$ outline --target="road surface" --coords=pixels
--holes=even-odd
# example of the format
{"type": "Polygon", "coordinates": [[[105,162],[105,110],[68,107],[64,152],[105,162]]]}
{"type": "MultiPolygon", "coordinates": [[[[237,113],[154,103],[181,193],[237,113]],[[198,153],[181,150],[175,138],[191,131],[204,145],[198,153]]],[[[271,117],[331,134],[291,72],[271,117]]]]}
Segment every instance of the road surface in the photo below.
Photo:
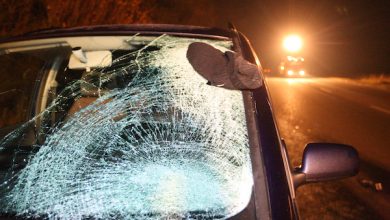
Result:
{"type": "Polygon", "coordinates": [[[335,78],[307,78],[303,79],[283,78],[267,78],[267,85],[270,91],[273,108],[281,135],[285,140],[293,165],[299,165],[304,145],[309,142],[334,142],[352,145],[358,150],[362,162],[360,174],[356,177],[342,181],[305,186],[298,190],[298,201],[301,200],[303,217],[315,219],[313,215],[322,206],[322,214],[330,218],[351,219],[357,218],[370,219],[374,214],[379,218],[385,218],[390,217],[389,183],[390,163],[390,91],[384,88],[362,85],[350,80],[335,78]],[[380,183],[383,188],[382,192],[375,190],[375,183],[380,183]]]}

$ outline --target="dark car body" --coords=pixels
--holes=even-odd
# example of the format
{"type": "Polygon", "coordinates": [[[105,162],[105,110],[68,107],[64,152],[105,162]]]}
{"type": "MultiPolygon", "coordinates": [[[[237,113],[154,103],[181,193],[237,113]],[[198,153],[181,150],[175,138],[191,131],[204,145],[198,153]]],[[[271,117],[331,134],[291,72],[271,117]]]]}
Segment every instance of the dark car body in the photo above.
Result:
{"type": "MultiPolygon", "coordinates": [[[[241,91],[245,108],[245,115],[249,141],[253,180],[253,186],[250,200],[244,209],[232,216],[216,216],[216,218],[247,219],[298,219],[298,211],[295,196],[294,180],[285,147],[278,133],[266,85],[264,81],[262,86],[258,89],[241,91]]],[[[229,30],[189,26],[165,25],[116,25],[110,26],[83,27],[64,29],[58,29],[34,32],[0,41],[0,53],[9,53],[7,46],[15,42],[25,42],[42,39],[51,39],[68,37],[89,36],[130,36],[140,34],[146,36],[156,36],[165,35],[181,37],[188,37],[202,39],[230,39],[233,43],[233,50],[240,54],[248,61],[257,65],[261,69],[259,60],[248,40],[244,35],[233,28],[229,30]]],[[[30,97],[32,98],[25,121],[39,114],[40,110],[42,91],[42,87],[47,79],[47,73],[39,74],[30,97]]],[[[6,135],[16,127],[2,129],[3,143],[10,138],[6,135]]],[[[2,217],[14,218],[14,213],[5,213],[2,217]]],[[[203,218],[196,215],[185,218],[203,218]]],[[[39,216],[37,217],[50,218],[50,216],[39,216]]],[[[35,134],[39,142],[39,135],[35,134]]],[[[6,157],[5,150],[2,156],[6,157]]],[[[38,124],[44,122],[37,120],[38,124]]],[[[22,218],[23,214],[18,216],[22,218]]],[[[212,219],[208,217],[204,219],[212,219]]]]}

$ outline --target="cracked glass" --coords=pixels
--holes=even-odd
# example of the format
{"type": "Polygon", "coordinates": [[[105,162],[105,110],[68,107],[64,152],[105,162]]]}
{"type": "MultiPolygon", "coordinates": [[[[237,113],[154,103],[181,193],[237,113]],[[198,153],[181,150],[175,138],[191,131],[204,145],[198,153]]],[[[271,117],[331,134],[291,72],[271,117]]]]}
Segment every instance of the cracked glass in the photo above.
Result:
{"type": "Polygon", "coordinates": [[[253,181],[242,92],[224,89],[208,85],[206,80],[193,70],[186,57],[187,46],[193,42],[205,42],[223,51],[230,50],[232,45],[231,41],[188,38],[163,35],[146,40],[137,34],[124,42],[132,47],[122,48],[110,48],[113,60],[111,66],[89,70],[67,68],[71,48],[55,48],[49,54],[60,51],[57,56],[50,56],[55,70],[53,82],[45,82],[48,88],[45,100],[37,98],[37,106],[46,103],[40,113],[4,137],[0,143],[0,213],[30,218],[71,219],[225,219],[238,213],[246,207],[251,197],[253,181]]]}

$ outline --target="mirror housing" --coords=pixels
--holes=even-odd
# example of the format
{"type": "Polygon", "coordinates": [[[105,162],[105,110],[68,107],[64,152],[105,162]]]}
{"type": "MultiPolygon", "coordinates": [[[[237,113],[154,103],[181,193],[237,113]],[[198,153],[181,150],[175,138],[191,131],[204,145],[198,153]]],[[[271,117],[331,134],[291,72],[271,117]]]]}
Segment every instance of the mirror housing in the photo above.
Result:
{"type": "Polygon", "coordinates": [[[341,144],[323,143],[311,143],[306,146],[303,154],[302,165],[293,171],[293,180],[295,189],[302,185],[307,183],[316,182],[339,179],[356,175],[359,169],[359,161],[358,152],[351,146],[341,144]]]}

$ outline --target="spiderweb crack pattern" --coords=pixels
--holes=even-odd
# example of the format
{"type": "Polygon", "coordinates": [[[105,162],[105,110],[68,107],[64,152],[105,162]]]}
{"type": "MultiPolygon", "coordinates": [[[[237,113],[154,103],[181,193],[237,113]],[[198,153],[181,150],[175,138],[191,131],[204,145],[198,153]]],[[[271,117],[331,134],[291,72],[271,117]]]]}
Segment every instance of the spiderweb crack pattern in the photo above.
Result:
{"type": "MultiPolygon", "coordinates": [[[[251,195],[252,181],[248,142],[242,95],[239,91],[232,91],[207,85],[205,80],[193,70],[185,55],[189,44],[199,40],[165,36],[161,36],[142,49],[122,56],[114,60],[110,68],[94,70],[88,75],[98,75],[97,79],[83,78],[67,87],[52,103],[43,114],[62,108],[62,103],[70,99],[82,99],[83,93],[79,88],[98,88],[99,94],[93,103],[69,116],[46,134],[46,138],[36,154],[31,156],[26,167],[20,171],[10,170],[9,179],[0,184],[3,194],[0,210],[30,217],[45,216],[50,219],[79,219],[91,217],[98,219],[115,219],[119,218],[144,219],[170,219],[225,218],[242,210],[247,204],[251,195]],[[118,79],[126,84],[113,89],[108,89],[104,86],[118,79]],[[148,47],[158,47],[158,50],[148,50],[148,47]]],[[[226,41],[201,40],[226,51],[231,45],[226,41]]]]}

